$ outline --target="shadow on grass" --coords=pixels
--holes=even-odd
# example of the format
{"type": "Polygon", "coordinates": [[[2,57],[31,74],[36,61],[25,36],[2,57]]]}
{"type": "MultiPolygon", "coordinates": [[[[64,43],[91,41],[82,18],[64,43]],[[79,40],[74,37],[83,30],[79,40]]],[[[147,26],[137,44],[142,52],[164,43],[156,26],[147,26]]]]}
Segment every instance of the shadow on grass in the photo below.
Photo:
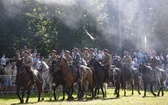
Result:
{"type": "Polygon", "coordinates": [[[20,105],[27,104],[25,105],[31,104],[35,104],[39,102],[29,102],[27,103],[14,103],[10,105],[20,105]]]}

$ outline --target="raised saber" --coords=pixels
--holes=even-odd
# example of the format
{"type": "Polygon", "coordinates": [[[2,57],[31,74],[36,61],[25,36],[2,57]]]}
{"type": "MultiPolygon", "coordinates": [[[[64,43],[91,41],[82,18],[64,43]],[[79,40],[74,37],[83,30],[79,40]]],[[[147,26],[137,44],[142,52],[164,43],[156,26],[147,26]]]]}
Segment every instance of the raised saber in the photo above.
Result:
{"type": "Polygon", "coordinates": [[[95,39],[86,29],[85,32],[90,38],[90,39],[94,41],[95,39]]]}

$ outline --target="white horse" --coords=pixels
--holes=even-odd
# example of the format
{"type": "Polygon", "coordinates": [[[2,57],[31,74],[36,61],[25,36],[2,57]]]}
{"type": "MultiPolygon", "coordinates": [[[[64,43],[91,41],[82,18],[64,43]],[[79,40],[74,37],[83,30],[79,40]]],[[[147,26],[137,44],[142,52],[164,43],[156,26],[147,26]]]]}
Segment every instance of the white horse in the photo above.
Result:
{"type": "Polygon", "coordinates": [[[52,84],[53,80],[52,76],[49,71],[49,66],[43,61],[39,61],[37,64],[37,70],[41,71],[42,78],[43,82],[42,89],[42,100],[44,100],[44,89],[48,84],[49,86],[50,96],[50,100],[52,100],[52,84]]]}

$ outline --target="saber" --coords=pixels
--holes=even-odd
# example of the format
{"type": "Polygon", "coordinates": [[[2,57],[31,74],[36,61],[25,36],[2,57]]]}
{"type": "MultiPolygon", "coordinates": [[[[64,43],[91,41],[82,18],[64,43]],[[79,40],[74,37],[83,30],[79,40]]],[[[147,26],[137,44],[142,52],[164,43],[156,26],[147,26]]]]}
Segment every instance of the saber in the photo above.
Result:
{"type": "Polygon", "coordinates": [[[86,29],[85,32],[90,38],[90,39],[94,41],[95,39],[86,29]]]}

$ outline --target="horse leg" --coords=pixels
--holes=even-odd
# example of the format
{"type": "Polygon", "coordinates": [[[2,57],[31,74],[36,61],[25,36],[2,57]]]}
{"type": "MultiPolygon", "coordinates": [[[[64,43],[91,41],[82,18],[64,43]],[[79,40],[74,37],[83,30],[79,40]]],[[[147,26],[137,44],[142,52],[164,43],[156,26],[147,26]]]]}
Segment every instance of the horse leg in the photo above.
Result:
{"type": "Polygon", "coordinates": [[[62,100],[66,99],[65,98],[65,85],[63,85],[63,99],[62,100]]]}
{"type": "Polygon", "coordinates": [[[46,84],[44,80],[43,80],[42,93],[42,102],[44,99],[44,89],[46,86],[46,84]]]}
{"type": "Polygon", "coordinates": [[[20,101],[20,103],[23,103],[19,93],[20,89],[20,86],[17,86],[17,92],[16,93],[20,101]]]}
{"type": "Polygon", "coordinates": [[[134,86],[133,79],[131,82],[132,94],[133,96],[134,92],[134,86]]]}
{"type": "Polygon", "coordinates": [[[21,103],[24,103],[24,98],[25,92],[25,88],[23,88],[22,92],[21,103]]]}
{"type": "Polygon", "coordinates": [[[50,80],[49,84],[50,90],[50,102],[52,99],[52,84],[50,80]]]}
{"type": "Polygon", "coordinates": [[[137,86],[138,90],[138,94],[141,95],[140,88],[140,83],[138,82],[137,86]]]}
{"type": "Polygon", "coordinates": [[[82,96],[82,82],[78,83],[79,86],[78,91],[78,100],[81,100],[82,96]]]}
{"type": "Polygon", "coordinates": [[[116,95],[117,99],[120,95],[119,94],[120,89],[120,85],[119,80],[116,84],[116,91],[117,97],[116,95]]]}
{"type": "Polygon", "coordinates": [[[163,83],[161,83],[157,96],[160,96],[160,92],[162,91],[162,97],[164,93],[163,92],[163,83]]]}
{"type": "Polygon", "coordinates": [[[153,84],[150,84],[150,89],[153,95],[156,97],[156,95],[153,91],[153,84]]]}
{"type": "Polygon", "coordinates": [[[104,90],[102,85],[101,84],[101,89],[103,96],[104,99],[105,97],[105,95],[104,90]]]}
{"type": "Polygon", "coordinates": [[[40,98],[42,90],[42,86],[40,80],[38,80],[36,81],[36,85],[38,92],[38,101],[37,102],[41,101],[40,100],[40,98]]]}
{"type": "Polygon", "coordinates": [[[144,83],[144,96],[142,97],[146,97],[146,91],[147,85],[148,84],[144,83]]]}
{"type": "Polygon", "coordinates": [[[54,100],[56,100],[56,91],[55,93],[56,89],[56,86],[54,86],[53,91],[54,92],[53,95],[54,96],[54,100]]]}
{"type": "Polygon", "coordinates": [[[26,102],[27,104],[29,99],[30,93],[30,88],[26,89],[28,90],[26,102]]]}
{"type": "Polygon", "coordinates": [[[124,96],[126,96],[126,82],[123,82],[123,86],[124,92],[124,96]]]}

